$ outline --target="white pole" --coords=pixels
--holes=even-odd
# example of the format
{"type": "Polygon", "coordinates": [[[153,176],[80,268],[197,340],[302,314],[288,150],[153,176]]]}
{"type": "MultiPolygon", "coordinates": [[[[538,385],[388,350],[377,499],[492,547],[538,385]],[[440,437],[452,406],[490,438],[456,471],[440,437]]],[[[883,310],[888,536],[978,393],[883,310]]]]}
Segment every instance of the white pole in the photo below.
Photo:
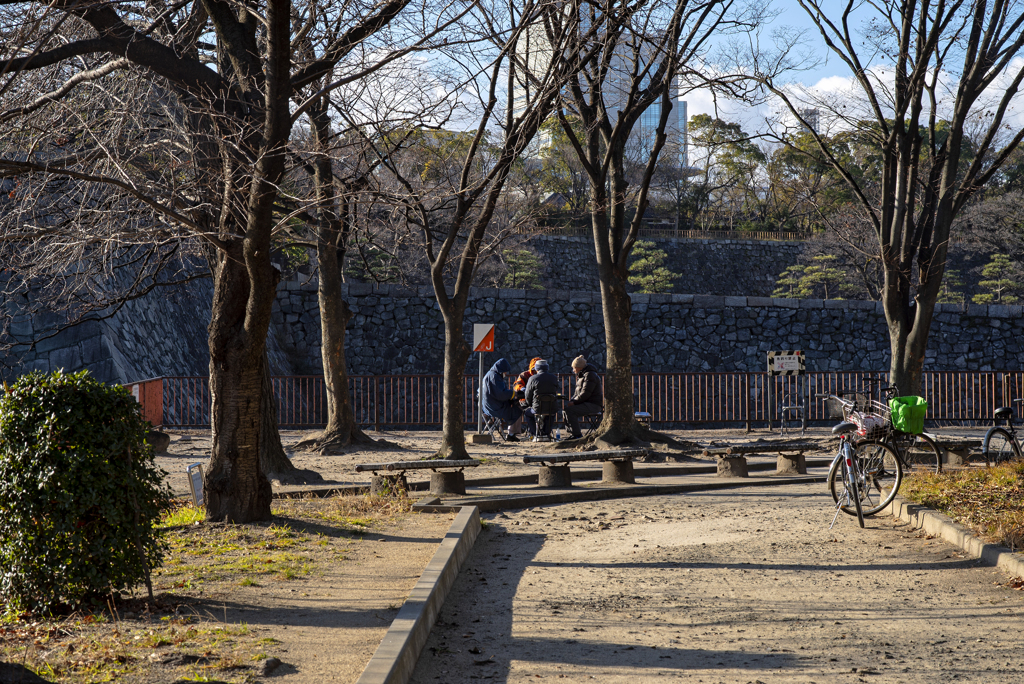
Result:
{"type": "Polygon", "coordinates": [[[484,369],[483,352],[477,352],[479,360],[478,403],[478,434],[483,434],[483,389],[484,369]]]}

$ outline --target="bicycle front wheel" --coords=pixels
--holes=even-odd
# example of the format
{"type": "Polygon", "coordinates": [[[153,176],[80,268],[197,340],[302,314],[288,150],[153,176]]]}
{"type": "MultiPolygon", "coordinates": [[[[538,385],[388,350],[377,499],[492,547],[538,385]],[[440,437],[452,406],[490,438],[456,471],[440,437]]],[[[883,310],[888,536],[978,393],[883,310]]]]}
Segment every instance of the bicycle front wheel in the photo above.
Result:
{"type": "Polygon", "coordinates": [[[901,441],[900,445],[903,451],[904,462],[907,474],[920,473],[941,473],[941,459],[939,447],[932,439],[925,435],[920,435],[906,435],[905,441],[901,441]]]}
{"type": "Polygon", "coordinates": [[[888,444],[874,441],[862,441],[856,445],[856,454],[860,462],[861,478],[859,483],[860,495],[864,515],[872,515],[884,509],[894,498],[902,482],[903,474],[902,464],[896,453],[888,444]]]}
{"type": "Polygon", "coordinates": [[[845,458],[840,458],[835,467],[831,469],[828,478],[828,485],[833,500],[845,514],[856,516],[861,527],[863,527],[863,517],[865,513],[862,505],[863,487],[857,487],[858,481],[851,477],[845,458]]]}
{"type": "Polygon", "coordinates": [[[1021,458],[1020,448],[1012,435],[1004,427],[994,427],[989,430],[984,439],[983,448],[987,464],[993,464],[1021,458]]]}

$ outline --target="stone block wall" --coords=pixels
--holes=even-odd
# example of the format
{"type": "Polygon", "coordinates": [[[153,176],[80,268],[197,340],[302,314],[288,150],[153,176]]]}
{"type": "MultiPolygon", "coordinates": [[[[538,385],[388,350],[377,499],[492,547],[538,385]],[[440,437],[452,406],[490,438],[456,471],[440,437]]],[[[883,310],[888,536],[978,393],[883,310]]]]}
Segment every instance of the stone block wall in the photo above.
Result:
{"type": "MultiPolygon", "coordinates": [[[[766,350],[803,349],[811,371],[872,371],[888,369],[888,335],[880,302],[797,300],[734,296],[633,294],[632,326],[634,368],[649,372],[764,371],[766,350]]],[[[5,380],[32,368],[76,370],[87,367],[107,382],[129,382],[162,375],[204,375],[209,371],[205,329],[210,319],[210,282],[201,280],[133,302],[105,321],[81,325],[27,347],[19,346],[5,360],[5,380]]],[[[567,372],[571,359],[582,353],[602,368],[604,364],[604,331],[599,293],[589,291],[476,289],[471,295],[465,321],[465,339],[471,340],[473,323],[496,323],[496,353],[487,356],[487,365],[503,355],[518,371],[535,355],[550,359],[554,371],[567,372]]],[[[343,290],[354,316],[348,325],[346,353],[351,374],[413,374],[442,372],[444,342],[442,320],[431,289],[347,284],[343,290]]],[[[937,306],[925,368],[932,370],[1022,370],[1024,317],[1020,306],[937,306]]],[[[274,374],[321,374],[319,318],[315,282],[302,274],[280,284],[268,344],[274,374]]],[[[31,318],[15,316],[18,334],[37,334],[57,322],[51,314],[31,318]]],[[[466,371],[475,373],[477,360],[472,357],[466,371]]]]}
{"type": "MultiPolygon", "coordinates": [[[[805,245],[801,242],[734,240],[654,239],[656,245],[666,253],[665,267],[679,275],[672,292],[683,294],[713,293],[724,296],[772,296],[777,278],[787,267],[796,263],[805,245]]],[[[550,236],[531,237],[529,244],[548,261],[543,280],[549,289],[598,291],[599,283],[591,238],[550,236]]]]}

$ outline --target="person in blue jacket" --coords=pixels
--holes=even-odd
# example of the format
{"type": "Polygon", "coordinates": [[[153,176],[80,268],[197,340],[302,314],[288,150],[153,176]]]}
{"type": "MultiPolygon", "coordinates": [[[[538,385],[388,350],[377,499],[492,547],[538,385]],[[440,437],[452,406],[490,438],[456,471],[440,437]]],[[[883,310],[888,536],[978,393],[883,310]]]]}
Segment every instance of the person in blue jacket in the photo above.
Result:
{"type": "Polygon", "coordinates": [[[514,393],[507,381],[508,376],[513,372],[510,364],[503,358],[499,358],[483,378],[483,412],[492,417],[501,419],[508,427],[508,431],[505,437],[506,441],[519,441],[512,431],[514,425],[519,419],[522,413],[517,401],[513,401],[514,393]]]}

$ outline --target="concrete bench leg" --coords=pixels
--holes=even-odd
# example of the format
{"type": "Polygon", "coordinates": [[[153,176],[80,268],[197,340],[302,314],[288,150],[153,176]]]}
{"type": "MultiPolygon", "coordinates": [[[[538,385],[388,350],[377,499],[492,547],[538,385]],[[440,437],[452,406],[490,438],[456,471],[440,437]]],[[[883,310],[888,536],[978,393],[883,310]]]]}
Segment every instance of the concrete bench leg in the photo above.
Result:
{"type": "Polygon", "coordinates": [[[434,495],[454,494],[459,495],[466,495],[464,472],[460,471],[454,472],[432,472],[430,478],[430,493],[434,495]]]}
{"type": "Polygon", "coordinates": [[[726,478],[737,477],[748,477],[748,472],[746,458],[743,456],[735,456],[730,455],[720,457],[718,461],[717,476],[726,478]]]}
{"type": "Polygon", "coordinates": [[[562,465],[560,466],[541,466],[538,476],[538,483],[540,487],[559,488],[572,487],[572,481],[570,469],[568,465],[562,465]]]}
{"type": "Polygon", "coordinates": [[[607,461],[603,462],[603,481],[607,483],[618,483],[635,484],[633,461],[623,461],[607,461]]]}
{"type": "Polygon", "coordinates": [[[940,450],[942,466],[949,466],[960,467],[968,464],[969,453],[969,449],[954,449],[942,448],[940,450]]]}
{"type": "Polygon", "coordinates": [[[397,475],[374,475],[371,479],[370,494],[374,496],[404,496],[408,489],[407,481],[404,474],[397,475]]]}
{"type": "Polygon", "coordinates": [[[782,475],[801,474],[807,474],[805,455],[802,452],[797,454],[789,454],[779,453],[777,460],[777,469],[776,474],[782,475]]]}

